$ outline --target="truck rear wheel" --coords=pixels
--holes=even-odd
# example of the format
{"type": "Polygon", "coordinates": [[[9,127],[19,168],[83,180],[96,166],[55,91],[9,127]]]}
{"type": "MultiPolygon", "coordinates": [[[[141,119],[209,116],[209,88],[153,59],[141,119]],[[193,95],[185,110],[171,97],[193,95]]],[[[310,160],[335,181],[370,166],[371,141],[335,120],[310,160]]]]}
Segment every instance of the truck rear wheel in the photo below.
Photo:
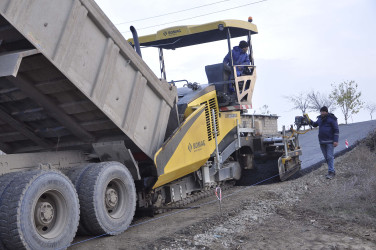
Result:
{"type": "MultiPolygon", "coordinates": [[[[86,171],[91,167],[96,165],[96,163],[91,163],[84,165],[71,168],[66,174],[71,181],[76,189],[77,193],[79,193],[79,184],[86,171]]],[[[79,223],[77,234],[83,236],[87,236],[91,234],[83,227],[82,223],[79,223]]]]}
{"type": "Polygon", "coordinates": [[[6,191],[2,196],[0,208],[0,233],[4,244],[7,248],[14,249],[50,249],[63,248],[69,246],[75,235],[79,220],[79,204],[77,194],[70,180],[64,175],[57,171],[28,171],[16,176],[9,184],[6,191]]]}
{"type": "Polygon", "coordinates": [[[116,235],[121,233],[127,229],[131,222],[135,213],[136,201],[136,191],[133,178],[127,168],[122,164],[118,162],[106,162],[99,163],[87,169],[83,174],[77,188],[81,206],[81,218],[80,222],[88,233],[95,235],[99,235],[103,234],[116,235]]]}

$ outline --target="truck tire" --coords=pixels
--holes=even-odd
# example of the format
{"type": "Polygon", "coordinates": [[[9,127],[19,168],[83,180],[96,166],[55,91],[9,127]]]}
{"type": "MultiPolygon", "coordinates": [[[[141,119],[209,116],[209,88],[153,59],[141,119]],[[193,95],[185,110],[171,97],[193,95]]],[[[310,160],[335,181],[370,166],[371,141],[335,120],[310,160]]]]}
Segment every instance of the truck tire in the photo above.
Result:
{"type": "Polygon", "coordinates": [[[88,233],[95,235],[100,235],[104,234],[113,235],[117,235],[125,231],[129,226],[135,214],[136,202],[136,191],[133,178],[128,169],[122,164],[118,162],[106,162],[99,163],[89,168],[84,172],[78,185],[78,194],[81,205],[81,217],[80,222],[88,233]]]}
{"type": "Polygon", "coordinates": [[[69,179],[59,171],[49,171],[37,170],[33,171],[24,172],[13,179],[1,197],[0,214],[0,234],[4,244],[9,249],[60,249],[68,247],[75,235],[79,220],[79,206],[78,197],[73,185],[69,179]]]}
{"type": "MultiPolygon", "coordinates": [[[[90,167],[95,166],[95,163],[91,163],[82,166],[76,167],[71,168],[66,174],[73,184],[76,189],[77,193],[79,193],[79,184],[84,174],[90,167]]],[[[77,235],[86,236],[90,235],[90,233],[83,227],[82,223],[79,223],[78,229],[77,231],[77,235]]]]}
{"type": "MultiPolygon", "coordinates": [[[[9,185],[13,180],[16,176],[20,174],[19,172],[14,172],[16,173],[8,173],[1,176],[0,177],[0,207],[1,205],[2,197],[3,193],[7,190],[9,185]]],[[[0,250],[6,249],[1,238],[1,234],[0,237],[0,250]]]]}

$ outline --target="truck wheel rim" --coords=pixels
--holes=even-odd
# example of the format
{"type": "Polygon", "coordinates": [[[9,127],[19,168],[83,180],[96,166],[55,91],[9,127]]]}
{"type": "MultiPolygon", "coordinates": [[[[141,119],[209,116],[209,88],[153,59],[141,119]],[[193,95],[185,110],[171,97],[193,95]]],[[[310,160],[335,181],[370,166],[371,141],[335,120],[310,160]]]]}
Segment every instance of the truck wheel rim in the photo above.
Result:
{"type": "Polygon", "coordinates": [[[112,218],[117,219],[123,216],[125,212],[126,202],[126,188],[124,182],[123,182],[119,179],[112,179],[108,184],[105,191],[105,198],[104,196],[106,210],[108,215],[112,218]]]}
{"type": "Polygon", "coordinates": [[[39,235],[46,239],[50,239],[55,238],[60,235],[63,230],[66,223],[66,218],[68,218],[68,213],[67,204],[62,194],[55,190],[50,190],[43,193],[38,199],[34,208],[34,225],[39,235]]]}

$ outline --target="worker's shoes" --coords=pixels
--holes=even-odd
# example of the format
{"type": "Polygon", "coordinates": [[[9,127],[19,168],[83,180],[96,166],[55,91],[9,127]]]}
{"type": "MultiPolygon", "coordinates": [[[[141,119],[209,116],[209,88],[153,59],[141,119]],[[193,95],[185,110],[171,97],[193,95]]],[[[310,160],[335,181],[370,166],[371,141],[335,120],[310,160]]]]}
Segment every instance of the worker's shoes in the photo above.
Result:
{"type": "Polygon", "coordinates": [[[335,172],[329,172],[326,176],[327,179],[333,179],[335,176],[335,172]]]}

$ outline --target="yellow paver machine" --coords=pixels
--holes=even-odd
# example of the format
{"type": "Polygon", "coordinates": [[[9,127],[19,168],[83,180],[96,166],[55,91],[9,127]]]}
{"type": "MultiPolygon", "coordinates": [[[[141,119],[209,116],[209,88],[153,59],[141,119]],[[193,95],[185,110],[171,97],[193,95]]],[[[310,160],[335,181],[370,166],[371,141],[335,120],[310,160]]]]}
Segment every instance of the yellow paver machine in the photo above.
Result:
{"type": "Polygon", "coordinates": [[[198,188],[215,186],[226,180],[239,180],[243,169],[254,169],[254,156],[271,157],[278,156],[278,166],[281,180],[285,180],[300,170],[300,163],[299,156],[301,152],[296,134],[292,136],[287,136],[285,130],[279,136],[275,127],[275,133],[266,135],[262,133],[262,124],[254,117],[246,113],[252,106],[252,98],[256,77],[256,68],[254,62],[251,36],[258,33],[257,27],[252,22],[251,17],[248,21],[232,20],[225,20],[199,25],[173,27],[161,30],[154,34],[139,37],[133,28],[134,38],[128,40],[137,52],[142,47],[153,47],[159,50],[161,78],[166,79],[165,63],[163,54],[163,50],[171,50],[223,40],[228,43],[228,52],[232,62],[228,65],[221,62],[216,64],[204,66],[209,84],[202,84],[192,83],[186,80],[171,81],[172,86],[179,82],[185,82],[184,87],[178,88],[177,111],[174,116],[179,126],[171,135],[156,153],[153,161],[158,172],[158,179],[154,186],[155,190],[169,183],[169,193],[175,194],[175,197],[162,198],[171,201],[177,201],[189,194],[194,186],[198,188]],[[244,37],[248,44],[249,50],[249,65],[234,65],[232,55],[231,38],[244,37]],[[200,180],[192,186],[192,180],[200,180]]]}

